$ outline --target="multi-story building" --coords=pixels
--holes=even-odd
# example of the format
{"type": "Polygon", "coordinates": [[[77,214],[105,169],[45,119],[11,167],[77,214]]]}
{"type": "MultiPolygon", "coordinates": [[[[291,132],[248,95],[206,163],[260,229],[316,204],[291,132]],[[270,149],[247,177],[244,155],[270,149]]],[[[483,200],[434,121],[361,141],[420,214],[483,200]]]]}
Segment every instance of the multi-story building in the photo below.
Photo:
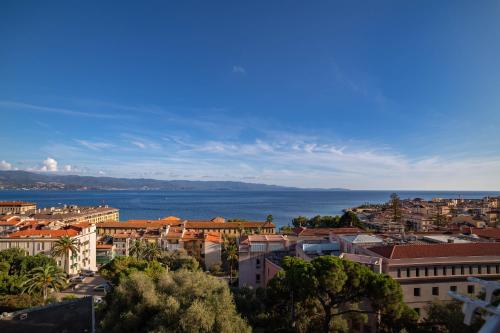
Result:
{"type": "Polygon", "coordinates": [[[132,220],[124,222],[109,222],[98,224],[98,234],[104,235],[105,234],[111,235],[117,233],[131,232],[142,229],[153,228],[159,228],[167,226],[184,228],[188,231],[197,232],[217,232],[223,235],[234,237],[238,237],[244,234],[251,234],[255,233],[262,234],[275,234],[275,225],[270,222],[251,222],[247,221],[229,222],[222,218],[218,217],[211,220],[183,220],[177,217],[170,216],[159,220],[132,220]]]}
{"type": "Polygon", "coordinates": [[[445,301],[452,300],[447,291],[454,291],[464,294],[477,294],[480,290],[475,284],[467,281],[467,277],[473,276],[483,279],[500,280],[500,243],[483,243],[455,243],[431,244],[391,245],[372,247],[365,250],[365,254],[372,256],[380,256],[383,260],[382,271],[399,282],[403,290],[404,301],[410,306],[420,313],[421,317],[425,316],[425,307],[434,300],[445,301]]]}
{"type": "Polygon", "coordinates": [[[67,224],[82,223],[86,222],[87,223],[98,224],[106,222],[115,222],[119,221],[119,210],[108,206],[87,206],[65,205],[61,207],[42,208],[37,210],[31,217],[38,220],[59,221],[67,224]]]}
{"type": "Polygon", "coordinates": [[[0,214],[25,214],[36,210],[36,206],[37,207],[35,203],[19,201],[0,201],[0,214]]]}
{"type": "Polygon", "coordinates": [[[269,279],[265,276],[270,275],[274,276],[275,271],[271,272],[273,263],[277,266],[276,262],[286,254],[290,254],[289,247],[289,243],[287,237],[282,235],[247,235],[241,241],[239,247],[239,287],[247,286],[255,288],[265,286],[269,279]],[[269,259],[269,264],[264,263],[269,259]]]}
{"type": "Polygon", "coordinates": [[[146,242],[156,242],[164,251],[171,251],[184,250],[190,255],[196,258],[206,269],[210,269],[215,264],[221,265],[222,240],[221,235],[217,232],[198,232],[188,231],[184,228],[178,227],[171,227],[168,225],[157,228],[139,229],[130,232],[114,233],[112,236],[112,243],[115,255],[120,256],[127,256],[131,254],[130,251],[132,246],[135,241],[146,242]]]}
{"type": "Polygon", "coordinates": [[[35,255],[39,253],[50,255],[55,242],[63,236],[67,236],[77,241],[78,247],[77,253],[72,254],[69,250],[65,256],[55,258],[58,266],[62,268],[68,275],[76,274],[81,270],[96,270],[96,232],[95,225],[87,223],[79,223],[60,229],[29,229],[12,232],[4,236],[0,237],[0,250],[12,248],[20,248],[26,250],[29,255],[35,255]]]}

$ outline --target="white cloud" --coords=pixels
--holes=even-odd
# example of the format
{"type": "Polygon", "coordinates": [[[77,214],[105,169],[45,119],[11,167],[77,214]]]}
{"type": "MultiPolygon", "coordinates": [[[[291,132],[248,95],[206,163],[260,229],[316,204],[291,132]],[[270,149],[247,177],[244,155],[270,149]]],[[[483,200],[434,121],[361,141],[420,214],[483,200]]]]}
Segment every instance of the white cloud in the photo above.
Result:
{"type": "Polygon", "coordinates": [[[55,159],[48,157],[47,159],[43,161],[43,165],[40,171],[54,172],[58,171],[58,163],[55,159]]]}
{"type": "Polygon", "coordinates": [[[243,67],[239,65],[233,65],[232,72],[238,74],[246,74],[246,69],[243,67]]]}
{"type": "Polygon", "coordinates": [[[63,171],[66,172],[71,172],[73,168],[72,167],[71,165],[66,165],[63,167],[63,171]]]}
{"type": "Polygon", "coordinates": [[[100,170],[98,172],[99,175],[105,175],[106,173],[104,171],[100,170]]]}
{"type": "Polygon", "coordinates": [[[146,147],[146,144],[142,142],[138,141],[131,141],[131,145],[132,144],[137,147],[143,149],[147,148],[146,147]]]}
{"type": "Polygon", "coordinates": [[[113,144],[108,143],[104,142],[97,142],[86,140],[82,140],[76,139],[75,141],[79,143],[81,145],[89,149],[94,150],[100,150],[113,147],[113,144]]]}
{"type": "Polygon", "coordinates": [[[12,170],[12,164],[7,162],[8,161],[2,160],[0,162],[0,170],[12,170]]]}

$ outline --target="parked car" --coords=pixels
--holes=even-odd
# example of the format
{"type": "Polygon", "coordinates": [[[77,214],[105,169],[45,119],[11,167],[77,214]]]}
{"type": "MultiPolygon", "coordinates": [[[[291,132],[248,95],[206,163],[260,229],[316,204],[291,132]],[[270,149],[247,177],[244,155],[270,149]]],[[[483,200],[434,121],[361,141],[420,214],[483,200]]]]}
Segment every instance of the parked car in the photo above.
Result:
{"type": "Polygon", "coordinates": [[[71,277],[69,281],[71,282],[80,283],[84,282],[84,281],[86,277],[87,276],[83,276],[79,275],[81,276],[71,277]]]}
{"type": "Polygon", "coordinates": [[[101,292],[99,291],[105,292],[109,290],[110,288],[108,284],[103,284],[99,285],[95,287],[94,286],[94,291],[98,291],[101,292]]]}
{"type": "Polygon", "coordinates": [[[93,299],[95,304],[102,304],[104,301],[102,297],[100,296],[94,296],[93,299]]]}
{"type": "Polygon", "coordinates": [[[91,270],[82,270],[81,273],[81,275],[83,275],[87,277],[91,277],[95,276],[95,272],[91,270]]]}

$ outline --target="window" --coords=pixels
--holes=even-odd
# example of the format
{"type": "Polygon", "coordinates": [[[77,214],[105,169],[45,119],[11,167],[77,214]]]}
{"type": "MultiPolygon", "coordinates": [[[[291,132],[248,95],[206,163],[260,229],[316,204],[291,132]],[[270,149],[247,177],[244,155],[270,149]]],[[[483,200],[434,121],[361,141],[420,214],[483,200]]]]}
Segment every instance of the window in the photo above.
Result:
{"type": "Polygon", "coordinates": [[[410,275],[410,268],[407,268],[407,277],[410,277],[411,273],[410,275]]]}
{"type": "Polygon", "coordinates": [[[450,286],[450,291],[456,292],[457,290],[457,286],[450,286]]]}
{"type": "Polygon", "coordinates": [[[464,266],[461,266],[461,275],[464,275],[465,274],[465,270],[464,266]]]}
{"type": "Polygon", "coordinates": [[[491,274],[491,272],[490,265],[488,265],[486,266],[487,272],[487,274],[491,274]]]}
{"type": "Polygon", "coordinates": [[[428,267],[425,267],[425,274],[424,272],[425,276],[428,276],[429,272],[428,271],[428,267]]]}
{"type": "Polygon", "coordinates": [[[401,269],[397,269],[397,277],[400,278],[401,276],[401,269]]]}
{"type": "Polygon", "coordinates": [[[455,275],[456,273],[455,266],[452,266],[452,275],[455,275]]]}
{"type": "Polygon", "coordinates": [[[420,270],[417,266],[416,271],[416,276],[419,277],[420,275],[420,270]]]}
{"type": "Polygon", "coordinates": [[[256,274],[256,283],[260,283],[260,274],[256,274]]]}
{"type": "Polygon", "coordinates": [[[482,265],[478,265],[478,274],[482,274],[482,265]]]}
{"type": "Polygon", "coordinates": [[[443,275],[447,275],[447,268],[448,267],[444,266],[443,265],[442,272],[443,275]]]}
{"type": "Polygon", "coordinates": [[[432,295],[434,296],[438,296],[439,294],[439,287],[432,287],[432,295]]]}
{"type": "Polygon", "coordinates": [[[260,268],[260,259],[256,259],[256,268],[260,268]]]}
{"type": "Polygon", "coordinates": [[[438,274],[438,270],[436,266],[434,266],[434,276],[437,276],[438,274]]]}
{"type": "Polygon", "coordinates": [[[496,274],[500,274],[500,265],[496,265],[496,274]]]}
{"type": "Polygon", "coordinates": [[[414,288],[414,296],[420,296],[420,288],[414,288]]]}
{"type": "Polygon", "coordinates": [[[473,266],[469,265],[469,274],[473,274],[473,266]]]}
{"type": "Polygon", "coordinates": [[[467,290],[468,293],[470,294],[474,294],[475,290],[475,289],[474,285],[468,285],[467,290]]]}

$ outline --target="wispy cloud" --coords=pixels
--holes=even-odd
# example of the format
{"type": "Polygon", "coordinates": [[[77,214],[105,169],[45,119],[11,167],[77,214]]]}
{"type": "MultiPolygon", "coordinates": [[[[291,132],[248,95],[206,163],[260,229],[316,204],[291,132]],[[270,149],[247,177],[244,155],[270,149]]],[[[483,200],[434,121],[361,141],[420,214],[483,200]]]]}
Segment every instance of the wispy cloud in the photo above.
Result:
{"type": "Polygon", "coordinates": [[[119,114],[103,113],[82,111],[64,108],[51,107],[19,102],[7,101],[0,101],[0,108],[7,110],[13,109],[35,111],[39,112],[54,113],[70,116],[88,117],[95,118],[109,119],[130,118],[130,116],[119,114]]]}
{"type": "Polygon", "coordinates": [[[233,65],[232,72],[236,74],[246,74],[246,69],[240,65],[233,65]]]}
{"type": "Polygon", "coordinates": [[[87,140],[75,139],[76,142],[80,144],[80,145],[89,149],[97,151],[100,150],[108,148],[114,147],[114,145],[110,143],[104,142],[99,142],[91,141],[87,140]]]}

